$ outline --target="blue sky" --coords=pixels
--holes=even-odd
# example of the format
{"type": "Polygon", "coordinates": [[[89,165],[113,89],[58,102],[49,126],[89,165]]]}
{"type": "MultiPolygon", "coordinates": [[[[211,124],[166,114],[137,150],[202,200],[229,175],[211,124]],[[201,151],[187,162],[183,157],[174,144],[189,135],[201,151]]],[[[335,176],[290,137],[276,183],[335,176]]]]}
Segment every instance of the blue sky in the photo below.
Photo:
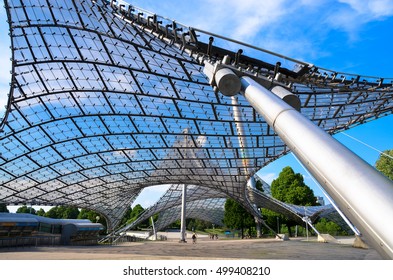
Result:
{"type": "MultiPolygon", "coordinates": [[[[241,41],[325,68],[337,71],[378,77],[393,78],[393,56],[391,52],[393,41],[392,31],[393,25],[393,0],[387,0],[255,0],[193,0],[189,1],[179,0],[164,1],[148,0],[129,1],[129,3],[166,17],[173,19],[187,26],[195,27],[241,41]]],[[[393,149],[393,116],[388,116],[371,122],[344,132],[379,150],[393,149]]],[[[10,55],[7,23],[4,8],[0,8],[0,115],[3,115],[9,88],[10,55]]],[[[304,174],[307,184],[313,188],[316,195],[323,195],[300,165],[299,166],[292,155],[288,155],[263,169],[260,173],[269,183],[276,177],[283,167],[290,165],[297,172],[304,174]]],[[[373,150],[342,134],[334,136],[373,166],[379,155],[377,151],[373,150]]],[[[153,202],[164,188],[147,189],[137,202],[141,203],[144,207],[153,202]]]]}

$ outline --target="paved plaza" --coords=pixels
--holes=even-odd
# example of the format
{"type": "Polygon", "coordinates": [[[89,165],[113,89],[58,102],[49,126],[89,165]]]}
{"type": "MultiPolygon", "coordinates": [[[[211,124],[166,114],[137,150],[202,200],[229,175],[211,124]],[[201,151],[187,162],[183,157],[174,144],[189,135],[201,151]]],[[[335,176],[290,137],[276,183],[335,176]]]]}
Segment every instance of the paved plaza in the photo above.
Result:
{"type": "Polygon", "coordinates": [[[373,249],[361,249],[352,247],[353,238],[338,239],[338,243],[319,243],[313,238],[308,241],[302,238],[292,239],[288,241],[281,241],[273,239],[214,240],[204,237],[198,239],[197,244],[192,244],[191,239],[186,243],[180,243],[175,239],[169,239],[166,241],[153,241],[129,243],[125,243],[121,245],[115,246],[61,247],[37,247],[15,248],[6,248],[0,249],[0,259],[5,260],[162,260],[168,260],[243,259],[299,260],[377,260],[381,258],[377,252],[373,249]]]}

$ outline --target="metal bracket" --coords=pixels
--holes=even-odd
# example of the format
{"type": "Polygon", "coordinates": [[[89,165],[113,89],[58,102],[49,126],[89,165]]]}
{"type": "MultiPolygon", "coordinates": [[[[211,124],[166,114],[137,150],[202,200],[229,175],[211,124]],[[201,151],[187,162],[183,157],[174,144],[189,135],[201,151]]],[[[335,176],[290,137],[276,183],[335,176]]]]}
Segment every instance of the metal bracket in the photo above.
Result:
{"type": "Polygon", "coordinates": [[[241,77],[247,76],[251,78],[259,84],[268,89],[271,89],[272,87],[279,86],[289,89],[287,85],[282,83],[274,77],[270,78],[262,76],[256,76],[255,73],[250,72],[242,68],[229,64],[230,59],[227,55],[220,61],[213,62],[207,59],[203,61],[205,67],[203,71],[206,76],[208,77],[210,85],[217,88],[216,74],[218,71],[225,68],[230,70],[240,78],[241,77]]]}

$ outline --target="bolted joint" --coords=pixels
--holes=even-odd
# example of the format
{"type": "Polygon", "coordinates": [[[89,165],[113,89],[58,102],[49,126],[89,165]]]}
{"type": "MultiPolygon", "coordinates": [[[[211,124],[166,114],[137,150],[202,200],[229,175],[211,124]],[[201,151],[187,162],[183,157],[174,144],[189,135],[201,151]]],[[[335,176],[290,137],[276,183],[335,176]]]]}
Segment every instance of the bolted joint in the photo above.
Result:
{"type": "Polygon", "coordinates": [[[301,110],[301,102],[298,96],[294,94],[286,89],[280,86],[276,86],[272,88],[271,91],[272,92],[279,97],[288,104],[292,106],[295,109],[300,112],[301,110]]]}
{"type": "MultiPolygon", "coordinates": [[[[205,59],[203,72],[208,78],[210,84],[214,89],[219,91],[226,96],[234,96],[242,92],[242,84],[241,80],[245,77],[249,77],[256,83],[262,86],[266,89],[270,91],[300,112],[301,108],[301,103],[299,97],[288,90],[280,82],[280,73],[275,74],[277,79],[270,80],[261,76],[257,77],[250,74],[229,64],[230,60],[229,56],[225,56],[222,61],[214,63],[205,59]]],[[[279,69],[279,64],[277,64],[277,69],[279,69]]]]}
{"type": "Polygon", "coordinates": [[[221,63],[217,63],[213,64],[211,62],[205,61],[204,73],[209,78],[209,82],[212,86],[217,88],[223,94],[227,96],[233,96],[239,93],[241,88],[241,84],[240,79],[236,73],[226,65],[221,63]]]}
{"type": "Polygon", "coordinates": [[[239,77],[231,70],[227,68],[222,68],[215,73],[215,79],[217,86],[221,93],[225,95],[226,96],[233,96],[239,93],[241,88],[241,83],[239,77]]]}

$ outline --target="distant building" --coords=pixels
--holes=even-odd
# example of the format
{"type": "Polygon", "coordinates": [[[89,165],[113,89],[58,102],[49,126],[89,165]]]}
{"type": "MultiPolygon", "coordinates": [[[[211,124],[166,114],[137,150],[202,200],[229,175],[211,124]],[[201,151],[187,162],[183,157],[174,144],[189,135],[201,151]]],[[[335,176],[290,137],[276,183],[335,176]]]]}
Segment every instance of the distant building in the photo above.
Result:
{"type": "Polygon", "coordinates": [[[317,196],[316,198],[316,202],[320,204],[322,206],[326,205],[325,204],[324,198],[320,196],[317,196]]]}

